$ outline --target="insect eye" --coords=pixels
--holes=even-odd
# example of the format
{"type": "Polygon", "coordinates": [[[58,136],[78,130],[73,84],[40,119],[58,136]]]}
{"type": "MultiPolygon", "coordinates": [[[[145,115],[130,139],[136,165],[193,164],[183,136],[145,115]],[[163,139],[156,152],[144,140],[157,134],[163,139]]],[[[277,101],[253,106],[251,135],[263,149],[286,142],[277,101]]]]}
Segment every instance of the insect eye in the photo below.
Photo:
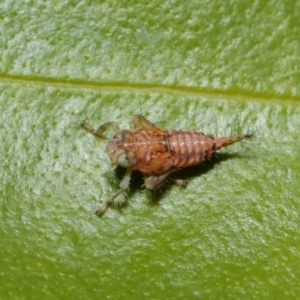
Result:
{"type": "Polygon", "coordinates": [[[119,155],[117,161],[118,165],[122,166],[122,167],[126,168],[134,166],[137,162],[136,158],[132,155],[127,154],[123,153],[119,155]]]}

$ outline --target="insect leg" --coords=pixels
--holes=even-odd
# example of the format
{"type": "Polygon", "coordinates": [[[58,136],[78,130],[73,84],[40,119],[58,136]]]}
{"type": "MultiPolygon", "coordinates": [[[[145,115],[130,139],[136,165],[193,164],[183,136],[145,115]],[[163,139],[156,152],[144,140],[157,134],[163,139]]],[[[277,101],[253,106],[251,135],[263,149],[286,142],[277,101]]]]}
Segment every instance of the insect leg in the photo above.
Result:
{"type": "Polygon", "coordinates": [[[188,184],[188,181],[187,180],[177,179],[171,179],[173,180],[175,184],[180,185],[178,186],[186,188],[188,184]]]}
{"type": "Polygon", "coordinates": [[[131,131],[135,131],[139,129],[153,127],[155,127],[155,125],[153,124],[143,116],[141,115],[135,115],[130,123],[130,127],[131,131]]]}
{"type": "Polygon", "coordinates": [[[124,177],[120,184],[120,189],[110,198],[106,201],[104,205],[103,205],[96,211],[96,215],[100,217],[102,217],[105,213],[107,209],[113,205],[115,199],[126,190],[129,186],[132,171],[128,169],[127,169],[124,177]]]}
{"type": "Polygon", "coordinates": [[[120,131],[119,125],[115,122],[107,122],[102,125],[96,130],[86,121],[85,120],[80,123],[80,124],[83,128],[92,134],[98,137],[102,137],[103,133],[109,129],[110,129],[111,127],[115,134],[119,133],[120,131]]]}
{"type": "Polygon", "coordinates": [[[158,176],[155,176],[153,175],[146,178],[145,179],[145,187],[148,189],[155,189],[159,188],[163,185],[165,180],[168,176],[171,173],[169,173],[158,176]]]}

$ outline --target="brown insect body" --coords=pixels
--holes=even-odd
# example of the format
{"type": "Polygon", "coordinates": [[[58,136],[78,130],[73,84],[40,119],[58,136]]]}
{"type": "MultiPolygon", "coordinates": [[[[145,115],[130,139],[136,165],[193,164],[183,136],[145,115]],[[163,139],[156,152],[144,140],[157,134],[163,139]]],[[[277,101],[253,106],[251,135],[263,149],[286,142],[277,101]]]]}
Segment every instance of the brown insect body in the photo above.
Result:
{"type": "Polygon", "coordinates": [[[223,138],[215,139],[202,133],[186,131],[168,131],[154,127],[151,127],[128,133],[124,138],[110,140],[107,145],[107,153],[113,163],[118,165],[116,154],[123,152],[127,154],[130,153],[136,158],[137,163],[128,169],[134,170],[138,170],[147,176],[152,175],[161,175],[167,172],[169,173],[177,170],[183,168],[200,164],[212,157],[215,151],[232,143],[232,138],[223,138]]]}
{"type": "MultiPolygon", "coordinates": [[[[95,131],[85,120],[81,124],[84,128],[96,136],[101,137],[104,131],[112,127],[115,132],[114,138],[108,141],[106,151],[111,160],[114,165],[119,165],[127,169],[125,176],[121,183],[121,189],[113,196],[96,212],[98,216],[102,216],[105,212],[113,203],[116,197],[128,188],[132,170],[137,170],[143,173],[145,180],[145,187],[148,189],[156,189],[163,185],[167,177],[174,171],[187,167],[197,165],[211,158],[217,150],[244,139],[251,139],[255,134],[247,134],[238,136],[215,138],[200,132],[182,131],[170,131],[163,129],[157,127],[142,116],[136,115],[131,123],[131,131],[127,130],[120,130],[118,126],[115,122],[109,122],[102,125],[95,131]]],[[[186,182],[177,179],[177,183],[186,186],[186,182]]]]}

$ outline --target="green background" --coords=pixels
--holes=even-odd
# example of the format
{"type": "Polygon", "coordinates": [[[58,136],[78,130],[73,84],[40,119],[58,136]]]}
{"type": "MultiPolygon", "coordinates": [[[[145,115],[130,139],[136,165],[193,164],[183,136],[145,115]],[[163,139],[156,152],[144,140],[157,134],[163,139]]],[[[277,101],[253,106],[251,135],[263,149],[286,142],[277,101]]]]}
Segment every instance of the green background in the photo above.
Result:
{"type": "Polygon", "coordinates": [[[207,1],[97,1],[19,1],[7,0],[0,3],[0,51],[1,159],[0,210],[1,214],[0,269],[0,299],[298,299],[300,292],[300,235],[299,231],[300,127],[300,37],[300,1],[207,1]],[[121,209],[110,209],[101,220],[93,214],[102,202],[116,191],[122,174],[115,174],[105,153],[105,141],[97,140],[79,128],[80,120],[87,119],[95,126],[114,119],[125,129],[135,113],[142,113],[159,126],[174,129],[202,130],[213,135],[259,129],[258,141],[233,146],[204,166],[179,172],[177,177],[188,179],[189,185],[185,190],[172,184],[155,196],[161,201],[155,201],[151,193],[141,187],[142,179],[135,175],[129,192],[120,198],[129,200],[121,209]]]}

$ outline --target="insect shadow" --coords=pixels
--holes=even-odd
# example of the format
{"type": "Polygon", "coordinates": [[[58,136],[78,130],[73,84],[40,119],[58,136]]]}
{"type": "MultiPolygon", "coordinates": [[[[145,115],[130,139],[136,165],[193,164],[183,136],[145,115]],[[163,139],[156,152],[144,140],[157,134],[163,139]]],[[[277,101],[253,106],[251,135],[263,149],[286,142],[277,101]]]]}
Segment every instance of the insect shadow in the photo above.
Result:
{"type": "MultiPolygon", "coordinates": [[[[160,201],[163,201],[165,193],[176,185],[175,179],[179,179],[185,182],[189,183],[189,181],[195,177],[198,177],[207,173],[213,170],[215,166],[229,160],[243,156],[238,153],[217,153],[214,157],[202,164],[181,169],[175,172],[168,178],[163,186],[158,189],[154,190],[149,190],[146,196],[151,206],[158,205],[160,201]]],[[[143,189],[144,179],[142,173],[138,171],[134,171],[132,174],[130,186],[127,192],[126,191],[127,196],[126,198],[130,199],[133,195],[143,189]]],[[[126,170],[119,166],[115,170],[115,175],[117,179],[121,181],[124,176],[126,170]]],[[[123,208],[128,207],[129,201],[124,201],[118,205],[118,208],[123,208]]],[[[184,189],[186,187],[176,187],[184,189]]]]}

